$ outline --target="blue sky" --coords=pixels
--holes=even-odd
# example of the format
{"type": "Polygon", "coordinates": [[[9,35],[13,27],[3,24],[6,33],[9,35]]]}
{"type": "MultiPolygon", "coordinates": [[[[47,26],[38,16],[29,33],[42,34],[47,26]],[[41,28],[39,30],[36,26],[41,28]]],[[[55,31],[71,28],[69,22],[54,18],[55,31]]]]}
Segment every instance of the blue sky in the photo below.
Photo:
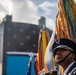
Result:
{"type": "Polygon", "coordinates": [[[58,10],[57,5],[58,7],[58,0],[0,0],[0,20],[1,20],[6,16],[4,15],[8,14],[13,16],[13,21],[19,22],[30,23],[34,24],[38,24],[38,21],[42,15],[43,16],[46,18],[46,27],[47,27],[53,30],[53,29],[55,25],[55,21],[58,10]]]}

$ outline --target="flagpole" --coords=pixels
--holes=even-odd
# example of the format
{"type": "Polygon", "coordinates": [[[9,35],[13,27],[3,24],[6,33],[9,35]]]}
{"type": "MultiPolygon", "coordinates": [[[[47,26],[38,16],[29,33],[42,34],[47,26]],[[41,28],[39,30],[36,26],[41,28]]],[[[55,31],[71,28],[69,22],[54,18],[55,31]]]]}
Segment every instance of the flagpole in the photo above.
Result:
{"type": "Polygon", "coordinates": [[[29,54],[30,58],[28,64],[28,69],[26,75],[31,75],[31,70],[32,60],[33,56],[34,56],[32,52],[29,54]]]}

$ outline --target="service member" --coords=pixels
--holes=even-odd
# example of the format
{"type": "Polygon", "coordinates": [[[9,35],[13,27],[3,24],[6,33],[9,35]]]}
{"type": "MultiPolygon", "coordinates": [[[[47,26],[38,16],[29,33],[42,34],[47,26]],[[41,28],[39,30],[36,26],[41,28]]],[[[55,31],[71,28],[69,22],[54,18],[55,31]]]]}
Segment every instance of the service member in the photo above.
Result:
{"type": "Polygon", "coordinates": [[[55,61],[56,61],[56,63],[62,66],[64,70],[64,75],[76,75],[76,43],[73,42],[73,41],[66,38],[62,38],[55,40],[55,42],[53,44],[52,49],[55,61]]]}

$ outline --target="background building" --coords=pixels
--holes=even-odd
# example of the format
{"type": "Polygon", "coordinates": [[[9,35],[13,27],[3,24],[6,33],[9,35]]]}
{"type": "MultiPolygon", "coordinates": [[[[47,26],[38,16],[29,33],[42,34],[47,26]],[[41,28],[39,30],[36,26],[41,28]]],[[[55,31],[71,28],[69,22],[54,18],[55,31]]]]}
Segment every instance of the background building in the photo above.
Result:
{"type": "MultiPolygon", "coordinates": [[[[6,15],[6,16],[3,22],[0,26],[2,26],[2,28],[0,28],[4,31],[1,32],[1,37],[3,37],[3,63],[2,61],[3,65],[3,75],[24,75],[25,72],[26,74],[28,67],[28,63],[30,56],[28,55],[32,52],[35,58],[37,52],[38,44],[38,39],[40,28],[41,30],[44,26],[46,28],[50,35],[51,38],[52,31],[53,30],[51,30],[47,28],[46,27],[45,18],[43,17],[42,16],[40,20],[39,18],[39,25],[31,24],[27,23],[13,22],[12,21],[12,16],[10,15],[6,15]],[[22,67],[25,66],[24,68],[22,67]]],[[[33,68],[31,72],[33,73],[32,75],[34,75],[34,70],[33,65],[34,67],[34,57],[33,59],[33,63],[32,68],[33,68]]]]}

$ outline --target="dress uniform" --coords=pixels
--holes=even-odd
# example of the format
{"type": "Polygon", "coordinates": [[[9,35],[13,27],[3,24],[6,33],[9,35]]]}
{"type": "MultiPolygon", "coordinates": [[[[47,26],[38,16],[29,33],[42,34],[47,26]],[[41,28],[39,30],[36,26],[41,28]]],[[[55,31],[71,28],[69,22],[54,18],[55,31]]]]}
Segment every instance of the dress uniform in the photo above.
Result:
{"type": "Polygon", "coordinates": [[[67,66],[67,67],[64,71],[64,75],[76,75],[76,47],[76,43],[71,40],[70,40],[66,38],[62,38],[55,40],[53,44],[52,49],[53,54],[57,53],[56,52],[56,49],[63,48],[71,51],[66,55],[64,59],[59,62],[60,63],[64,62],[62,63],[64,63],[65,59],[66,61],[68,57],[71,53],[74,53],[75,55],[74,61],[75,59],[75,61],[69,64],[69,66],[67,66]]]}
{"type": "Polygon", "coordinates": [[[70,63],[73,65],[69,65],[70,67],[66,70],[69,70],[65,73],[67,74],[63,73],[65,74],[63,75],[76,75],[76,62],[70,63]]]}

